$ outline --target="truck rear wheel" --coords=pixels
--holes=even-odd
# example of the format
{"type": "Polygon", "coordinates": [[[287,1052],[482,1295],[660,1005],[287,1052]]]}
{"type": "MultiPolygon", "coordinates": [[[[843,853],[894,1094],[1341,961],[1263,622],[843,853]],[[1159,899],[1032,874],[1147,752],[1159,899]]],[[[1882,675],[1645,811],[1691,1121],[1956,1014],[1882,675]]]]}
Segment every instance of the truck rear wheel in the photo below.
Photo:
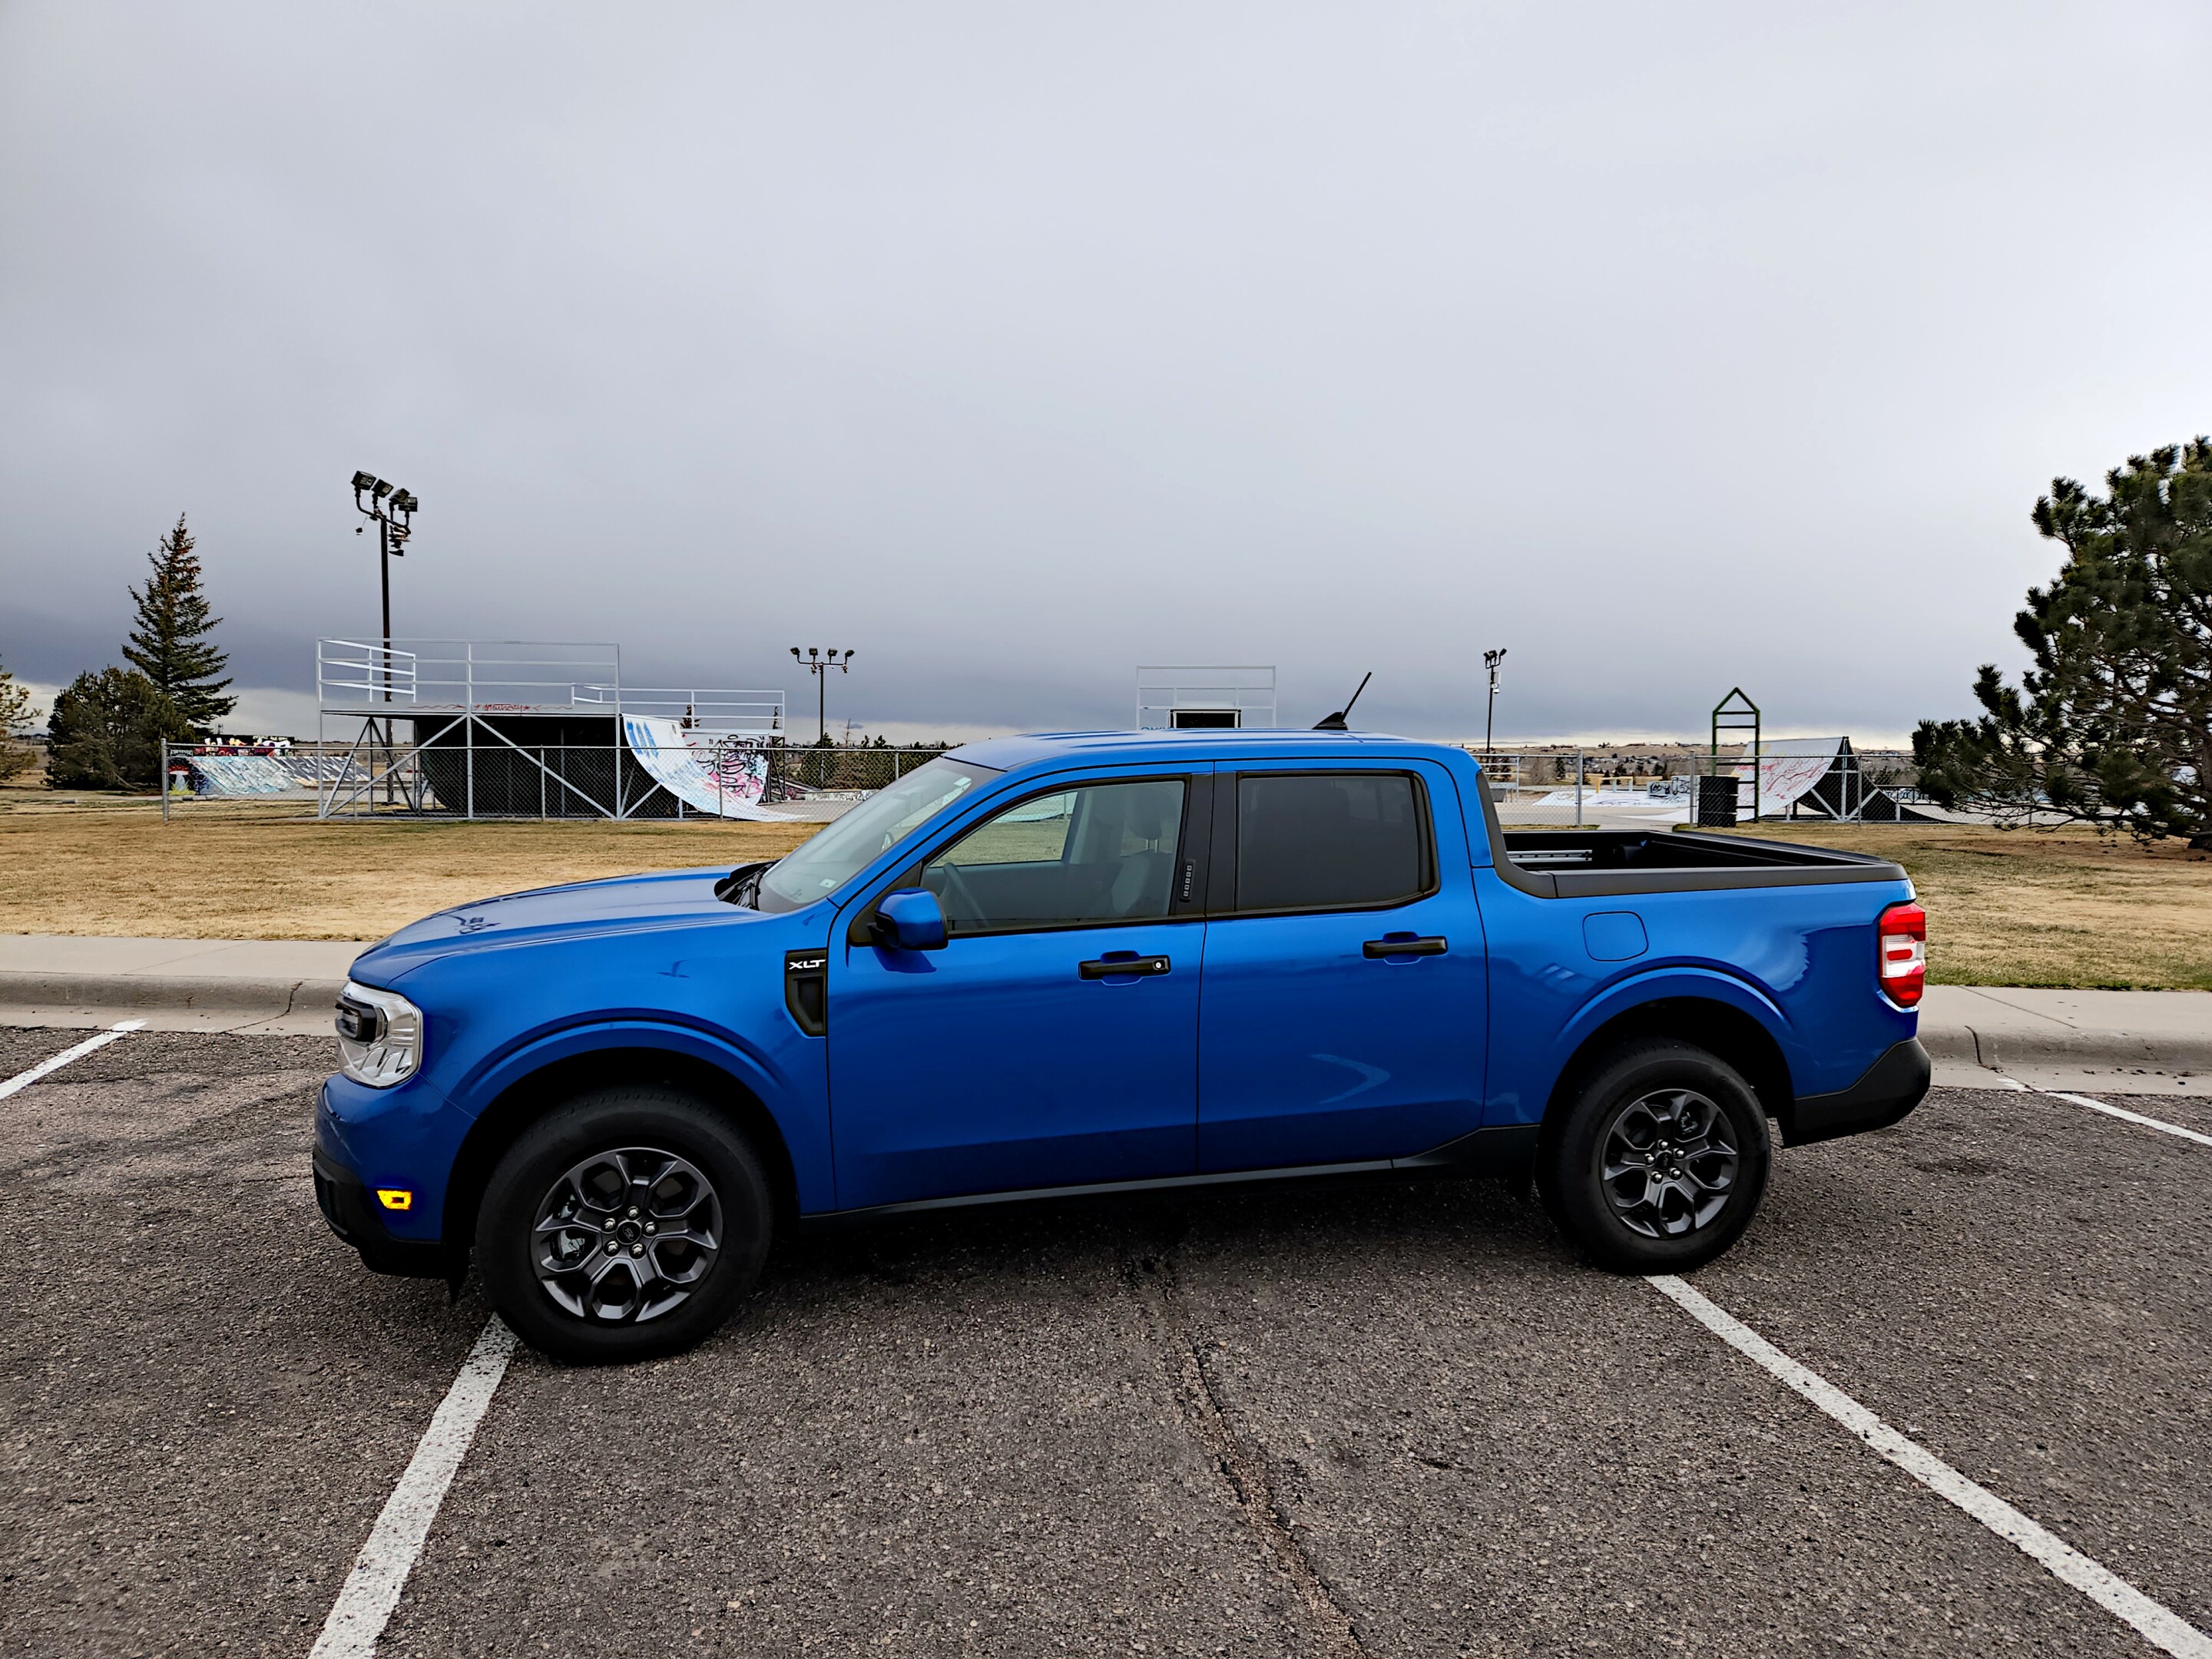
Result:
{"type": "Polygon", "coordinates": [[[525,1341],[556,1359],[620,1363],[692,1346],[725,1322],[757,1279],[769,1243],[774,1211],[769,1186],[759,1160],[736,1127],[695,1098],[669,1088],[637,1085],[602,1088],[574,1098],[531,1125],[498,1162],[479,1208],[476,1250],[493,1304],[525,1341]]]}
{"type": "Polygon", "coordinates": [[[1616,1271],[1646,1273],[1692,1270],[1725,1252],[1748,1224],[1764,1196],[1770,1165],[1768,1128],[1758,1097],[1737,1071],[1706,1050],[1677,1040],[1648,1039],[1626,1044],[1599,1061],[1577,1086],[1554,1133],[1547,1132],[1538,1162],[1538,1184],[1556,1221],[1597,1263],[1616,1271]]]}

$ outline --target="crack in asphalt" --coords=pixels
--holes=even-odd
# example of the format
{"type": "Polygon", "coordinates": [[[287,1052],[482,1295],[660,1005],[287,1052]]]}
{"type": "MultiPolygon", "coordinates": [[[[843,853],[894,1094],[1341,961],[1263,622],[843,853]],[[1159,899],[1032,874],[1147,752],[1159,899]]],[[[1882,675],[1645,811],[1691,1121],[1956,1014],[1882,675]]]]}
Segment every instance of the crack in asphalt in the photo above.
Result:
{"type": "Polygon", "coordinates": [[[1179,1219],[1166,1226],[1151,1249],[1127,1241],[1120,1251],[1120,1273],[1135,1306],[1144,1335],[1158,1356],[1186,1430],[1200,1446],[1274,1565],[1304,1603],[1322,1635],[1325,1650],[1337,1659],[1364,1659],[1369,1653],[1349,1614],[1304,1549],[1275,1495],[1264,1449],[1237,1425],[1214,1384],[1207,1362],[1212,1344],[1196,1328],[1180,1288],[1176,1257],[1183,1231],[1179,1219]]]}

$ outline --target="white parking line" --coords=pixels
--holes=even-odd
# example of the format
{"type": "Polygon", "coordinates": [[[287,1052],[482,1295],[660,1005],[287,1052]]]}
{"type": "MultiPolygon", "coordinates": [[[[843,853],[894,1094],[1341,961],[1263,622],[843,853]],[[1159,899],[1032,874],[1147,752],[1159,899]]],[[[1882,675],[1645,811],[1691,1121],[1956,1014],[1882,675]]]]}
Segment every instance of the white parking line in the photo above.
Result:
{"type": "Polygon", "coordinates": [[[310,1652],[309,1659],[371,1659],[442,1503],[517,1345],[513,1332],[495,1315],[483,1332],[376,1521],[310,1652]]]}
{"type": "Polygon", "coordinates": [[[2065,1101],[2134,1124],[2212,1147],[2212,1135],[2072,1092],[2045,1089],[1993,1072],[1990,1082],[1984,1086],[2018,1092],[2032,1092],[2065,1101]]]}
{"type": "Polygon", "coordinates": [[[0,1084],[0,1098],[5,1098],[52,1073],[145,1026],[144,1020],[125,1021],[45,1060],[40,1064],[0,1084]]]}
{"type": "Polygon", "coordinates": [[[2212,1148],[2212,1136],[2187,1127],[2104,1103],[2089,1097],[2064,1091],[2037,1090],[2041,1093],[2135,1124],[2208,1146],[2212,1148]]]}
{"type": "Polygon", "coordinates": [[[2212,1659],[2212,1638],[2081,1553],[1886,1423],[1847,1395],[1789,1357],[1676,1276],[1650,1276],[1647,1281],[1722,1339],[1916,1480],[1978,1521],[2177,1659],[2212,1659]]]}

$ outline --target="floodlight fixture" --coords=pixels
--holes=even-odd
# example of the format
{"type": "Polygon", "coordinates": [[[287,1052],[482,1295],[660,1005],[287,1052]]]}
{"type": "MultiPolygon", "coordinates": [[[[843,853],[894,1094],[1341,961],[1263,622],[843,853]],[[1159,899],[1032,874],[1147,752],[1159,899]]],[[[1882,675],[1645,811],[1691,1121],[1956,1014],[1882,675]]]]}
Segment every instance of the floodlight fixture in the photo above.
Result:
{"type": "MultiPolygon", "coordinates": [[[[383,701],[392,702],[392,659],[389,562],[393,556],[404,556],[404,544],[411,533],[410,514],[420,507],[418,499],[412,492],[389,483],[364,470],[356,470],[351,479],[356,509],[365,518],[374,520],[379,526],[383,631],[381,655],[377,661],[374,678],[380,679],[383,701]]],[[[385,742],[389,744],[392,735],[387,720],[385,742]]],[[[356,526],[357,532],[366,526],[356,526]]]]}
{"type": "Polygon", "coordinates": [[[792,647],[791,653],[817,681],[817,742],[826,741],[826,675],[831,669],[848,672],[854,652],[849,649],[829,648],[825,655],[823,647],[807,647],[804,657],[799,647],[792,647]]]}

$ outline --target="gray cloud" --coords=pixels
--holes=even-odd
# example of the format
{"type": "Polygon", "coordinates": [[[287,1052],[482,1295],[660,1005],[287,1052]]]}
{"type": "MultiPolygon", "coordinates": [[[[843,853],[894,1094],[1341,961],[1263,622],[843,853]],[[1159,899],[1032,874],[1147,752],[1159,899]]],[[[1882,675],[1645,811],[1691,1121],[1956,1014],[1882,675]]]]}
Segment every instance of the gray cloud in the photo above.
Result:
{"type": "Polygon", "coordinates": [[[1138,661],[1277,662],[1286,720],[1318,718],[1370,666],[1375,722],[1439,735],[1480,729],[1480,647],[1511,648],[1501,731],[1689,730],[1738,682],[1783,726],[1883,734],[1960,708],[1976,662],[2012,659],[2010,611],[2056,562],[2025,516],[2039,489],[2212,425],[2212,204],[2192,180],[2212,129],[2212,23],[2200,6],[1492,6],[134,7],[18,3],[0,12],[0,659],[43,681],[111,659],[143,551],[180,509],[191,513],[243,684],[302,687],[317,634],[374,629],[376,572],[343,485],[356,465],[409,484],[426,502],[397,587],[401,634],[619,639],[636,678],[787,685],[790,642],[859,647],[844,712],[876,722],[1024,726],[1127,721],[1138,661]]]}

